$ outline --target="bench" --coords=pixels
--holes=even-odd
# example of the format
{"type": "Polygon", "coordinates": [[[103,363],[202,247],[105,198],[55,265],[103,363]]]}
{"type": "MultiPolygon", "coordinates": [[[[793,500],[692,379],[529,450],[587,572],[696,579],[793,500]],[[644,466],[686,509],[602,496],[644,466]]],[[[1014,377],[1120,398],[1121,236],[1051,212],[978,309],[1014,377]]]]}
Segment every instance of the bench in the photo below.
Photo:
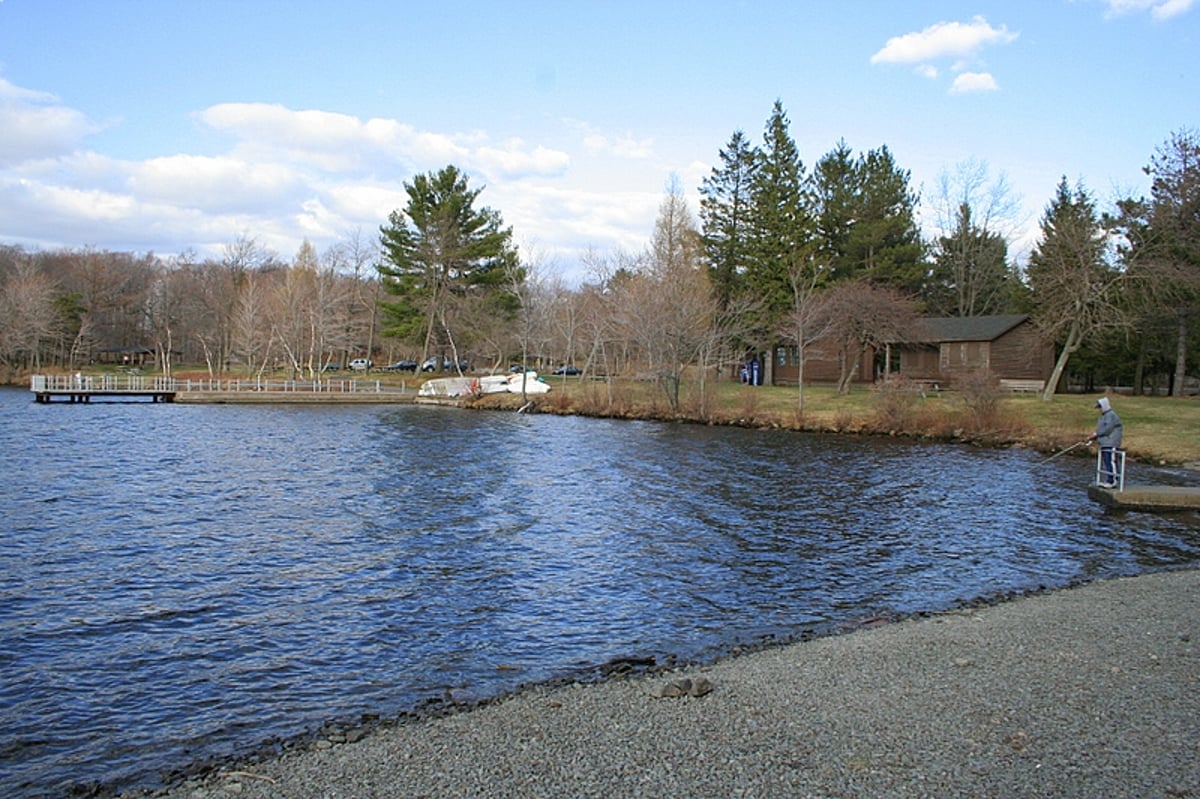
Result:
{"type": "Polygon", "coordinates": [[[1045,381],[1032,379],[1002,379],[998,381],[1001,389],[1015,393],[1039,393],[1043,391],[1045,387],[1045,381]]]}

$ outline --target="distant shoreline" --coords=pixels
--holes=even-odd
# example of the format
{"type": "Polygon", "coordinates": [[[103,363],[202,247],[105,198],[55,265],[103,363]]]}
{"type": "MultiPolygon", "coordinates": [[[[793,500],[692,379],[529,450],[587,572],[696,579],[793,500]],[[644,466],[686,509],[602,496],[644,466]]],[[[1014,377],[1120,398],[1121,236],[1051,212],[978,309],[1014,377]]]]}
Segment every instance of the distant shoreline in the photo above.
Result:
{"type": "MultiPolygon", "coordinates": [[[[475,398],[419,397],[419,379],[392,385],[383,379],[384,392],[287,392],[285,397],[266,392],[243,392],[249,396],[234,398],[197,391],[177,395],[176,402],[196,404],[435,404],[486,410],[523,411],[587,417],[734,426],[752,429],[778,429],[817,433],[884,436],[995,448],[1022,448],[1049,455],[1079,442],[1095,424],[1086,395],[1060,395],[1055,403],[1043,403],[1032,397],[999,397],[995,419],[961,421],[956,418],[958,403],[951,392],[925,402],[893,419],[881,414],[874,395],[867,389],[857,390],[849,397],[831,398],[827,387],[812,386],[811,395],[825,398],[800,418],[793,409],[795,388],[765,387],[748,390],[735,384],[715,383],[713,400],[700,415],[687,409],[669,411],[643,381],[623,381],[612,387],[551,377],[552,392],[526,400],[511,394],[490,394],[475,398]],[[615,395],[610,402],[603,399],[607,393],[615,395]]],[[[1200,470],[1200,404],[1195,398],[1121,397],[1122,417],[1132,407],[1126,423],[1129,462],[1200,470]]],[[[23,381],[13,388],[29,388],[23,381]]]]}

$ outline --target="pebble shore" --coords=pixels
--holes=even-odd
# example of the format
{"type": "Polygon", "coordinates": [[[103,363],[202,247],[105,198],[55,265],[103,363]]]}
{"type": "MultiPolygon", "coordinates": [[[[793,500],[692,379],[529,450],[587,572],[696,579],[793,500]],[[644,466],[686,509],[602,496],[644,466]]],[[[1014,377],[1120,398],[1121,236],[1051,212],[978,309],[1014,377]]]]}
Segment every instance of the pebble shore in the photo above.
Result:
{"type": "Polygon", "coordinates": [[[392,799],[426,797],[550,797],[829,798],[1005,797],[1136,799],[1200,797],[1200,571],[1179,571],[1103,581],[987,607],[950,612],[746,654],[704,668],[610,680],[600,684],[536,688],[462,714],[382,728],[353,743],[318,743],[268,761],[225,769],[159,794],[170,799],[392,799]]]}

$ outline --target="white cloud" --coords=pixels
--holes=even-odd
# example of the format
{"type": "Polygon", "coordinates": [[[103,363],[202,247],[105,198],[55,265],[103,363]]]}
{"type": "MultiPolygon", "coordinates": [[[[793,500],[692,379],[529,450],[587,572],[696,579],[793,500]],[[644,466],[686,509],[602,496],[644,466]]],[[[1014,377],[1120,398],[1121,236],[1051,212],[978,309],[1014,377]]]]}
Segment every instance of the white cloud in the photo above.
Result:
{"type": "Polygon", "coordinates": [[[463,148],[444,136],[420,133],[413,128],[393,120],[373,119],[364,122],[350,115],[313,110],[292,110],[280,105],[257,103],[227,103],[212,106],[196,114],[199,121],[211,128],[230,134],[239,141],[235,153],[248,160],[278,159],[328,172],[365,172],[374,170],[391,171],[390,167],[402,166],[411,171],[412,161],[427,158],[453,160],[465,154],[463,148]]]}
{"type": "Polygon", "coordinates": [[[502,148],[484,146],[479,148],[470,160],[486,175],[512,179],[518,179],[530,176],[550,176],[562,174],[568,167],[570,160],[566,153],[539,145],[531,151],[526,150],[524,142],[515,138],[502,148]]]}
{"type": "Polygon", "coordinates": [[[50,248],[91,245],[120,250],[169,253],[192,247],[204,255],[219,255],[222,246],[245,233],[288,258],[305,236],[321,249],[356,227],[372,234],[391,212],[408,204],[404,184],[413,174],[455,163],[486,189],[480,201],[498,211],[519,236],[534,236],[572,264],[584,246],[640,248],[648,236],[660,197],[658,190],[609,192],[595,185],[595,176],[635,166],[644,173],[654,140],[600,134],[582,122],[569,125],[569,132],[589,131],[591,151],[576,137],[574,150],[556,148],[550,139],[535,143],[520,138],[498,139],[481,130],[446,132],[423,130],[395,119],[359,117],[317,110],[295,110],[267,103],[220,103],[193,114],[199,126],[229,137],[225,148],[214,153],[180,152],[131,161],[113,158],[86,148],[87,137],[101,128],[51,95],[29,91],[0,80],[0,109],[7,123],[0,131],[0,241],[50,248]]]}
{"type": "Polygon", "coordinates": [[[512,179],[534,175],[543,176],[561,174],[569,162],[567,154],[538,145],[531,149],[521,139],[513,139],[495,146],[484,131],[447,134],[423,131],[392,119],[373,118],[365,121],[353,116],[316,110],[294,110],[274,104],[230,103],[210,107],[197,115],[202,123],[240,139],[235,153],[247,160],[280,159],[328,173],[373,174],[406,176],[414,172],[439,168],[449,163],[492,177],[512,179]]]}
{"type": "Polygon", "coordinates": [[[143,204],[130,195],[93,188],[80,188],[0,178],[0,218],[8,223],[3,235],[5,241],[17,241],[37,247],[94,245],[102,248],[171,251],[197,241],[198,237],[208,232],[205,215],[169,206],[143,204]],[[135,248],[125,242],[139,242],[135,248]]]}
{"type": "Polygon", "coordinates": [[[578,131],[582,136],[581,142],[590,155],[610,155],[622,159],[636,160],[647,159],[654,155],[654,139],[649,137],[639,139],[628,133],[616,136],[599,131],[587,122],[575,119],[562,120],[568,127],[578,131]]]}
{"type": "Polygon", "coordinates": [[[408,203],[408,196],[400,184],[357,183],[358,182],[334,182],[326,188],[324,202],[343,218],[350,220],[372,220],[371,225],[383,225],[392,211],[403,208],[408,203]]]}
{"type": "Polygon", "coordinates": [[[952,22],[938,22],[920,31],[890,38],[881,50],[872,55],[870,60],[871,64],[884,63],[923,64],[945,58],[961,59],[975,56],[984,46],[1011,43],[1019,34],[1009,32],[1005,26],[996,28],[989,24],[983,16],[975,16],[970,23],[952,22]]]}
{"type": "Polygon", "coordinates": [[[1138,12],[1149,11],[1153,19],[1157,21],[1164,21],[1181,15],[1189,11],[1194,4],[1196,0],[1104,0],[1107,7],[1105,16],[1110,18],[1138,12]]]}
{"type": "Polygon", "coordinates": [[[266,162],[253,163],[226,156],[213,157],[189,155],[176,155],[149,159],[129,167],[128,187],[132,193],[147,200],[203,209],[253,208],[287,199],[303,191],[303,181],[294,169],[281,164],[266,162]]]}
{"type": "Polygon", "coordinates": [[[93,122],[80,112],[65,106],[54,95],[20,88],[0,77],[0,116],[4,121],[0,128],[0,165],[19,163],[31,159],[57,156],[69,153],[76,148],[85,137],[100,130],[101,126],[93,122]]]}
{"type": "Polygon", "coordinates": [[[964,72],[956,76],[949,91],[956,94],[998,90],[999,86],[990,73],[964,72]]]}
{"type": "Polygon", "coordinates": [[[990,73],[972,70],[972,65],[979,63],[979,54],[986,46],[1009,44],[1020,34],[1009,32],[1006,26],[992,27],[983,16],[976,16],[969,23],[953,22],[939,22],[920,31],[893,37],[869,59],[872,64],[892,63],[901,64],[914,64],[917,75],[934,80],[941,74],[934,61],[950,60],[950,71],[956,75],[949,90],[953,94],[998,90],[998,84],[990,73]]]}

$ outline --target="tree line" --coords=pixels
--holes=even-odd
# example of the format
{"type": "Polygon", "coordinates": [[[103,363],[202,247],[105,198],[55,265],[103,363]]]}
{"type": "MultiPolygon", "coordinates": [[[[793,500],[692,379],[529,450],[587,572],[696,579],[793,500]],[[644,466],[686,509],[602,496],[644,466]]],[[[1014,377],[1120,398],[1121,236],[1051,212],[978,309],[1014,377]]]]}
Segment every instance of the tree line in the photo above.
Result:
{"type": "Polygon", "coordinates": [[[870,348],[907,339],[917,317],[1029,313],[1058,351],[1047,395],[1067,373],[1085,382],[1182,390],[1195,359],[1200,291],[1200,139],[1190,129],[1172,133],[1149,160],[1150,196],[1123,198],[1104,211],[1086,186],[1061,180],[1040,221],[1040,236],[1025,264],[1010,256],[1018,204],[1005,182],[974,161],[944,173],[927,203],[937,224],[932,239],[923,238],[917,217],[922,200],[886,146],[857,154],[843,141],[810,165],[801,160],[783,104],[776,101],[758,144],[735,130],[701,187],[698,220],[674,177],[666,187],[648,244],[640,251],[586,252],[586,279],[569,287],[538,252],[519,252],[499,211],[481,205],[479,189],[453,164],[405,183],[408,204],[392,212],[375,237],[356,230],[320,254],[307,240],[288,261],[244,235],[226,246],[220,257],[134,255],[89,249],[36,252],[0,246],[0,365],[11,374],[49,367],[69,367],[146,349],[164,374],[179,364],[200,364],[212,374],[282,371],[310,378],[353,357],[408,358],[482,367],[571,362],[597,374],[638,376],[657,381],[675,408],[687,374],[703,383],[750,355],[785,348],[798,365],[802,406],[805,362],[814,347],[836,352],[844,391],[870,348]]]}

